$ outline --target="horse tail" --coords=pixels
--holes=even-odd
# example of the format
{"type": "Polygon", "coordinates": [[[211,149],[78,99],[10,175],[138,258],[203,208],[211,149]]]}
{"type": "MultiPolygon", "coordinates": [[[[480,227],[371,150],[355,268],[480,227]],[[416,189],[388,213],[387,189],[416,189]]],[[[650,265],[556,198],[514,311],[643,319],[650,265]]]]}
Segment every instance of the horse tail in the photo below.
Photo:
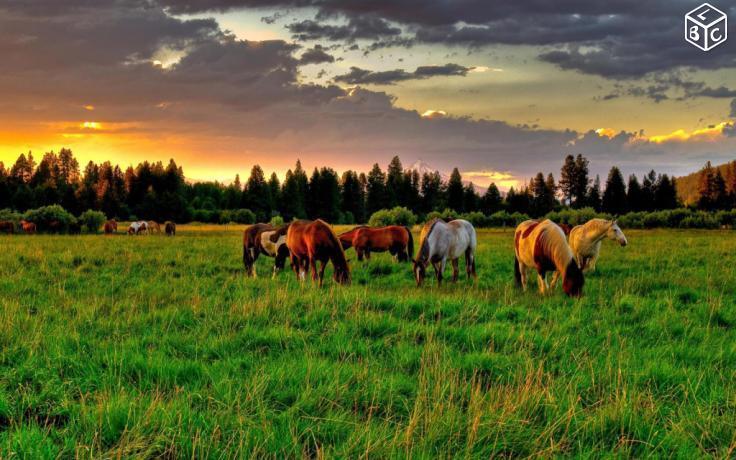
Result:
{"type": "Polygon", "coordinates": [[[518,258],[515,254],[514,261],[514,271],[516,286],[518,287],[522,287],[522,279],[521,272],[518,258]]]}
{"type": "MultiPolygon", "coordinates": [[[[345,270],[349,281],[350,272],[345,253],[344,249],[340,240],[336,233],[334,231],[332,227],[323,221],[319,220],[327,228],[328,232],[328,236],[333,245],[336,247],[339,252],[340,260],[339,258],[338,262],[343,265],[345,270]]],[[[336,270],[339,268],[335,265],[335,259],[332,260],[336,270]]],[[[339,267],[342,269],[343,267],[339,267]]]]}
{"type": "Polygon", "coordinates": [[[407,249],[407,253],[409,257],[410,260],[413,260],[414,252],[414,245],[412,232],[409,226],[405,226],[408,236],[407,249]]]}

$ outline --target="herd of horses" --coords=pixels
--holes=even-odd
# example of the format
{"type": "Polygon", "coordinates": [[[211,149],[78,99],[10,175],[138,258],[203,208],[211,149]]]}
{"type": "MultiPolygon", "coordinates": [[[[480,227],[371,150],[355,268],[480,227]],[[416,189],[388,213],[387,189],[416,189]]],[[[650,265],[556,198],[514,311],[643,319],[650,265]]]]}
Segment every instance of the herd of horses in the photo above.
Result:
{"type": "MultiPolygon", "coordinates": [[[[426,276],[427,268],[432,265],[438,285],[442,284],[444,272],[448,261],[453,266],[452,282],[458,281],[459,273],[459,260],[463,258],[468,279],[477,278],[476,264],[477,234],[471,223],[461,218],[447,222],[441,219],[433,219],[423,225],[420,234],[418,250],[414,258],[414,244],[411,229],[403,226],[372,227],[361,225],[339,235],[323,220],[298,220],[278,227],[265,223],[254,224],[246,228],[243,237],[243,261],[247,275],[256,277],[255,262],[261,254],[274,258],[274,275],[284,268],[287,260],[299,280],[304,281],[310,272],[313,280],[322,287],[326,265],[333,263],[333,280],[340,284],[350,284],[351,274],[345,251],[353,247],[359,261],[370,258],[371,253],[388,252],[399,262],[412,262],[412,269],[417,286],[421,286],[426,276]]],[[[546,220],[528,220],[518,225],[514,234],[514,272],[517,285],[526,291],[528,271],[536,271],[540,293],[544,294],[553,289],[561,277],[563,290],[568,296],[577,297],[582,295],[584,274],[595,269],[602,241],[607,238],[625,246],[628,241],[615,220],[593,219],[582,225],[572,227],[546,220]],[[546,279],[551,272],[551,283],[546,279]]]]}
{"type": "MultiPolygon", "coordinates": [[[[162,233],[161,225],[155,221],[134,221],[129,224],[127,231],[127,235],[132,235],[151,234],[155,233],[160,234],[162,233]]],[[[176,224],[171,221],[166,221],[164,224],[164,231],[167,236],[175,236],[176,232],[176,224]]],[[[105,234],[117,233],[117,222],[113,220],[105,222],[104,229],[105,234]]]]}

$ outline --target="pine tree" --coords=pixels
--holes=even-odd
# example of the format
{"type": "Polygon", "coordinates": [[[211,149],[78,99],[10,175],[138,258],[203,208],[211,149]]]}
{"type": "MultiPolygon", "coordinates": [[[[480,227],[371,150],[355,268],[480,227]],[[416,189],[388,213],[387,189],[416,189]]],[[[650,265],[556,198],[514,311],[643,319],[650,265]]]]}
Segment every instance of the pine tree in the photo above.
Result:
{"type": "Polygon", "coordinates": [[[367,192],[366,203],[367,215],[369,216],[379,210],[387,208],[388,204],[388,201],[386,193],[386,176],[381,169],[380,167],[376,162],[367,177],[367,192]]]}
{"type": "Polygon", "coordinates": [[[243,200],[243,194],[242,187],[239,174],[236,174],[234,181],[226,188],[223,198],[224,204],[225,209],[237,209],[240,205],[243,200]]]}
{"type": "Polygon", "coordinates": [[[575,158],[571,155],[567,155],[562,166],[560,178],[558,185],[563,197],[563,205],[571,205],[573,200],[575,185],[576,169],[575,158]]]}
{"type": "Polygon", "coordinates": [[[341,209],[345,217],[346,223],[365,222],[365,209],[364,196],[358,175],[355,171],[348,170],[343,173],[341,183],[341,209]]]}
{"type": "Polygon", "coordinates": [[[464,212],[474,212],[478,210],[480,198],[475,191],[475,188],[471,181],[464,189],[463,192],[463,208],[464,212]]]}
{"type": "Polygon", "coordinates": [[[551,176],[547,179],[551,179],[551,184],[546,180],[542,172],[539,172],[532,180],[530,184],[530,189],[532,197],[531,208],[531,214],[535,217],[543,216],[554,209],[555,202],[554,191],[554,180],[551,176]]]}
{"type": "Polygon", "coordinates": [[[481,199],[480,207],[482,212],[487,215],[490,215],[502,209],[502,198],[500,192],[495,183],[491,183],[488,188],[486,192],[481,199]]]}
{"type": "Polygon", "coordinates": [[[428,213],[434,210],[439,209],[442,205],[442,184],[441,177],[438,171],[431,173],[424,173],[422,178],[421,189],[421,211],[424,213],[428,213]]]}
{"type": "Polygon", "coordinates": [[[658,177],[657,184],[655,189],[654,208],[657,210],[662,210],[673,209],[678,206],[678,202],[676,189],[674,179],[670,179],[666,173],[658,177]]]}
{"type": "Polygon", "coordinates": [[[272,215],[277,212],[280,214],[281,212],[281,185],[277,175],[275,172],[272,172],[268,182],[269,194],[270,200],[270,204],[272,215]]]}
{"type": "Polygon", "coordinates": [[[458,212],[463,212],[463,189],[462,178],[457,167],[455,167],[450,176],[447,186],[447,204],[449,208],[458,212]]]}
{"type": "Polygon", "coordinates": [[[249,209],[255,213],[259,221],[269,220],[271,215],[271,206],[270,190],[266,181],[264,173],[261,167],[257,164],[252,167],[251,172],[244,191],[242,207],[249,209]]]}
{"type": "Polygon", "coordinates": [[[654,207],[654,203],[655,189],[657,177],[655,171],[651,170],[648,174],[643,177],[641,188],[641,202],[639,209],[643,211],[652,211],[654,207]]]}
{"type": "Polygon", "coordinates": [[[634,173],[629,176],[627,191],[627,203],[629,211],[641,211],[644,207],[644,201],[642,195],[642,189],[637,177],[634,173]]]}
{"type": "Polygon", "coordinates": [[[589,188],[587,200],[588,205],[594,208],[598,213],[601,209],[601,200],[602,200],[600,179],[599,175],[596,175],[593,185],[589,188]]]}
{"type": "Polygon", "coordinates": [[[400,160],[398,156],[394,156],[388,166],[386,178],[387,207],[390,208],[401,205],[405,205],[404,199],[405,197],[401,194],[404,190],[404,181],[403,168],[400,160]]]}
{"type": "Polygon", "coordinates": [[[715,209],[716,204],[715,189],[715,173],[710,161],[709,160],[700,172],[698,180],[698,200],[697,205],[699,209],[710,210],[715,209]]]}
{"type": "Polygon", "coordinates": [[[606,184],[606,188],[603,195],[602,204],[603,211],[614,215],[618,215],[626,213],[627,209],[627,203],[626,190],[623,177],[619,168],[614,166],[610,170],[606,184]]]}
{"type": "Polygon", "coordinates": [[[723,176],[720,169],[716,169],[716,172],[713,183],[714,188],[713,191],[713,201],[715,209],[726,209],[729,203],[728,196],[726,189],[726,184],[723,176]]]}
{"type": "Polygon", "coordinates": [[[575,170],[572,190],[572,194],[574,198],[572,205],[575,208],[581,208],[587,206],[586,198],[590,181],[589,178],[589,161],[579,153],[575,160],[575,170]]]}

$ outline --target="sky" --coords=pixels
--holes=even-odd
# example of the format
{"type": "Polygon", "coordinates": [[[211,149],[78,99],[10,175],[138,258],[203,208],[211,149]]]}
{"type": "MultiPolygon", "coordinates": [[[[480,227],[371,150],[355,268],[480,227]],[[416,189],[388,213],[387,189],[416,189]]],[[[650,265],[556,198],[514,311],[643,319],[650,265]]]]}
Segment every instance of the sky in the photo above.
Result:
{"type": "Polygon", "coordinates": [[[457,165],[464,177],[483,187],[494,181],[503,189],[527,180],[539,171],[557,176],[565,154],[588,156],[593,174],[604,176],[613,164],[627,174],[642,174],[651,169],[679,176],[697,170],[707,161],[722,163],[736,158],[736,2],[710,2],[731,17],[730,40],[706,53],[684,42],[685,14],[701,3],[682,0],[515,0],[511,1],[453,0],[0,0],[0,160],[9,165],[22,153],[71,148],[82,163],[110,160],[124,167],[145,160],[177,161],[190,179],[229,181],[238,173],[244,178],[255,163],[282,176],[299,158],[307,169],[319,166],[367,171],[375,161],[384,166],[398,154],[406,167],[420,160],[445,173],[457,165]]]}

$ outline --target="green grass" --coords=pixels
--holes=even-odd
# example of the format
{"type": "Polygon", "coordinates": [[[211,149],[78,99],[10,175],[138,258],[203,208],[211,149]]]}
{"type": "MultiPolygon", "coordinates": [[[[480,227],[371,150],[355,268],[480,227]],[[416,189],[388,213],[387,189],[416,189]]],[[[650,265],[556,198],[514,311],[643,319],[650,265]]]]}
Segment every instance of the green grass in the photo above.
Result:
{"type": "Polygon", "coordinates": [[[180,226],[177,237],[1,236],[0,246],[0,457],[279,457],[380,457],[603,456],[733,457],[736,444],[736,234],[728,231],[629,231],[626,249],[605,242],[597,272],[587,278],[583,300],[569,300],[559,291],[547,298],[513,288],[512,231],[479,231],[478,281],[415,288],[409,265],[394,264],[386,254],[360,266],[352,250],[353,284],[349,287],[300,285],[288,270],[271,280],[271,259],[258,260],[259,279],[244,279],[241,263],[241,228],[180,226]]]}

